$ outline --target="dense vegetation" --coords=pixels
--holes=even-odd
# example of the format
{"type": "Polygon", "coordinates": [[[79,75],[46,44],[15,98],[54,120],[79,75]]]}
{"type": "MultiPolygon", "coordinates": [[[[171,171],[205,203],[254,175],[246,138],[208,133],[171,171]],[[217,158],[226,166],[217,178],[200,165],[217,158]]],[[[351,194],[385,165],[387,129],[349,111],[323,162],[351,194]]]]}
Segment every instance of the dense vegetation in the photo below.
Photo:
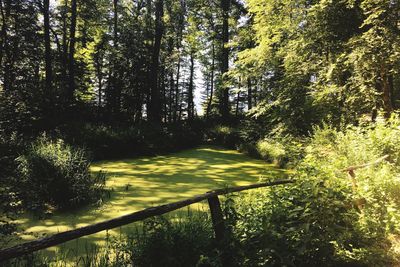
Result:
{"type": "Polygon", "coordinates": [[[122,262],[96,254],[98,264],[110,265],[169,266],[219,266],[226,252],[240,266],[335,266],[342,265],[391,266],[399,263],[400,151],[400,120],[397,114],[400,104],[400,2],[396,0],[178,0],[55,0],[0,0],[0,239],[5,241],[17,231],[12,221],[23,212],[32,212],[40,217],[57,210],[64,212],[103,201],[105,174],[92,174],[89,170],[90,160],[152,155],[175,151],[207,143],[229,147],[290,169],[296,184],[239,196],[241,201],[234,196],[228,198],[225,207],[230,239],[225,242],[226,251],[220,251],[214,242],[208,217],[184,218],[181,224],[158,219],[148,222],[144,232],[117,242],[105,252],[121,253],[122,262]],[[351,180],[343,168],[373,161],[387,155],[382,162],[356,171],[351,180]]]}

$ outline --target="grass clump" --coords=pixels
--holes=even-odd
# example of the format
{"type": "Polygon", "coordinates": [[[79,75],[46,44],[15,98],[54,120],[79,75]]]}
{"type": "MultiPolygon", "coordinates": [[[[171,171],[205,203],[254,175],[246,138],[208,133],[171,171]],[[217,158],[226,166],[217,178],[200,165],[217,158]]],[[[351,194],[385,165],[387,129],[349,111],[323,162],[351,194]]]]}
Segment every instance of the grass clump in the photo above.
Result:
{"type": "Polygon", "coordinates": [[[286,154],[285,147],[280,143],[271,139],[265,139],[257,142],[257,145],[256,145],[258,153],[260,154],[261,158],[268,161],[273,162],[283,167],[286,154]]]}
{"type": "Polygon", "coordinates": [[[96,175],[91,174],[89,169],[90,163],[83,149],[74,148],[60,140],[53,141],[44,136],[42,136],[29,147],[23,155],[17,158],[18,165],[17,169],[17,173],[20,183],[20,190],[19,195],[26,209],[34,211],[44,211],[50,208],[65,209],[77,208],[83,205],[97,200],[101,195],[105,181],[105,175],[100,173],[96,175]]]}

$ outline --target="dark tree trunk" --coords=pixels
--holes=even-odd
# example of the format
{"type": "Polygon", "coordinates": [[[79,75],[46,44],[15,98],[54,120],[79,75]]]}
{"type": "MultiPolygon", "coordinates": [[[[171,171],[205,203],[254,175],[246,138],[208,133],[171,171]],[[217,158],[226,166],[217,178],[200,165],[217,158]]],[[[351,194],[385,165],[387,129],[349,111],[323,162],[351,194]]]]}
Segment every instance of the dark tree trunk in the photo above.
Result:
{"type": "Polygon", "coordinates": [[[164,64],[163,62],[163,66],[161,69],[161,82],[162,100],[162,113],[163,121],[166,122],[167,122],[167,100],[166,91],[166,87],[165,78],[166,80],[165,73],[165,69],[164,64]]]}
{"type": "MultiPolygon", "coordinates": [[[[102,72],[103,64],[103,59],[100,51],[97,51],[94,58],[95,62],[96,70],[96,74],[98,82],[98,103],[99,111],[102,105],[102,100],[103,82],[103,70],[102,72]]],[[[102,49],[102,47],[97,49],[102,49]]]]}
{"type": "Polygon", "coordinates": [[[3,2],[4,1],[0,0],[0,7],[2,23],[1,34],[0,58],[0,67],[4,67],[3,88],[6,91],[10,90],[11,84],[11,66],[10,68],[11,63],[10,61],[11,53],[8,41],[8,30],[7,26],[11,11],[11,0],[6,0],[3,7],[3,2]],[[4,63],[2,62],[4,58],[4,63]]]}
{"type": "Polygon", "coordinates": [[[0,67],[2,66],[3,58],[7,44],[7,21],[3,4],[3,0],[0,0],[0,9],[1,19],[2,25],[0,34],[0,67]]]}
{"type": "MultiPolygon", "coordinates": [[[[121,93],[120,72],[119,64],[117,55],[114,55],[113,60],[113,79],[112,77],[113,84],[112,88],[113,92],[112,93],[111,110],[112,110],[114,114],[118,114],[120,111],[121,93]]],[[[117,54],[119,42],[118,37],[118,0],[113,0],[114,17],[113,24],[114,30],[113,34],[114,34],[113,40],[114,44],[114,50],[117,54]]]]}
{"type": "Polygon", "coordinates": [[[46,91],[45,89],[46,95],[51,98],[50,99],[51,103],[53,93],[52,86],[53,79],[52,64],[51,46],[50,31],[50,19],[49,0],[44,0],[43,7],[44,30],[45,48],[45,65],[46,87],[46,91]]]}
{"type": "MultiPolygon", "coordinates": [[[[222,16],[222,42],[221,65],[221,72],[222,80],[224,80],[223,75],[228,72],[229,68],[229,49],[227,45],[229,41],[229,22],[230,0],[221,0],[222,16]]],[[[220,113],[223,118],[227,118],[229,115],[229,111],[230,107],[229,102],[229,88],[223,81],[220,90],[221,90],[220,95],[220,113]]]]}
{"type": "Polygon", "coordinates": [[[235,115],[237,118],[239,114],[240,100],[240,87],[239,90],[237,94],[236,105],[235,115]]]}
{"type": "Polygon", "coordinates": [[[252,83],[251,78],[249,78],[247,79],[248,89],[247,101],[248,103],[248,110],[252,109],[253,105],[252,104],[253,100],[252,102],[252,83]]]}
{"type": "Polygon", "coordinates": [[[161,123],[161,107],[160,90],[158,82],[159,66],[159,60],[161,45],[162,38],[164,30],[163,20],[164,6],[163,0],[157,0],[156,5],[156,9],[155,36],[152,57],[151,67],[150,74],[150,96],[151,94],[148,118],[151,121],[157,123],[161,123]]]}
{"type": "Polygon", "coordinates": [[[168,121],[171,122],[172,122],[173,116],[173,105],[174,101],[173,96],[173,91],[175,87],[174,86],[174,81],[173,72],[171,68],[169,76],[170,74],[169,81],[170,79],[169,94],[169,116],[168,121]]]}
{"type": "Polygon", "coordinates": [[[71,7],[71,17],[70,34],[69,55],[68,70],[69,68],[69,93],[68,95],[70,103],[74,102],[74,96],[76,87],[75,80],[75,58],[74,60],[75,52],[76,34],[77,12],[77,0],[72,0],[71,7]]]}
{"type": "Polygon", "coordinates": [[[207,102],[206,118],[209,118],[209,114],[210,115],[213,98],[214,90],[214,79],[215,73],[214,75],[215,69],[215,49],[214,42],[213,40],[212,47],[212,63],[211,68],[210,87],[210,93],[208,103],[207,102]]]}
{"type": "Polygon", "coordinates": [[[387,70],[386,66],[382,66],[381,68],[380,75],[380,81],[379,83],[382,95],[383,106],[385,114],[384,113],[385,118],[389,118],[391,115],[393,111],[392,96],[392,91],[390,80],[390,75],[387,70]]]}
{"type": "Polygon", "coordinates": [[[68,83],[67,67],[68,63],[68,40],[67,34],[68,36],[67,27],[67,17],[68,1],[65,1],[65,5],[63,6],[62,15],[62,46],[63,52],[61,58],[61,65],[64,67],[61,67],[62,79],[62,84],[64,89],[65,95],[68,99],[69,94],[68,83]]]}
{"type": "Polygon", "coordinates": [[[191,51],[190,56],[190,76],[188,92],[188,118],[189,120],[193,120],[194,116],[194,98],[193,94],[194,88],[194,55],[193,51],[191,51]]]}
{"type": "MultiPolygon", "coordinates": [[[[176,78],[175,91],[175,98],[174,115],[174,121],[175,123],[178,119],[179,105],[180,96],[179,83],[180,75],[181,59],[179,55],[178,60],[178,62],[176,78]]],[[[179,51],[179,46],[178,49],[179,51]]]]}

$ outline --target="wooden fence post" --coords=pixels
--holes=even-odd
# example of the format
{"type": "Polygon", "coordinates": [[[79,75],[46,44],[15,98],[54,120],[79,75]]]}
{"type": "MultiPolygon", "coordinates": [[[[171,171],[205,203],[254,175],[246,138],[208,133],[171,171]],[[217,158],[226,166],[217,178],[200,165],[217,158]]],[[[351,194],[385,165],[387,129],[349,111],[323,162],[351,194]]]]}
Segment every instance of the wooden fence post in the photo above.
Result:
{"type": "Polygon", "coordinates": [[[221,253],[221,262],[223,267],[230,267],[232,266],[230,258],[227,254],[228,250],[227,230],[225,224],[222,211],[221,206],[218,195],[214,195],[207,199],[209,204],[210,209],[212,222],[217,244],[217,246],[221,253]]]}
{"type": "Polygon", "coordinates": [[[209,198],[208,197],[208,201],[210,209],[213,226],[217,242],[221,243],[225,238],[225,232],[226,230],[221,207],[218,196],[213,196],[209,198]]]}

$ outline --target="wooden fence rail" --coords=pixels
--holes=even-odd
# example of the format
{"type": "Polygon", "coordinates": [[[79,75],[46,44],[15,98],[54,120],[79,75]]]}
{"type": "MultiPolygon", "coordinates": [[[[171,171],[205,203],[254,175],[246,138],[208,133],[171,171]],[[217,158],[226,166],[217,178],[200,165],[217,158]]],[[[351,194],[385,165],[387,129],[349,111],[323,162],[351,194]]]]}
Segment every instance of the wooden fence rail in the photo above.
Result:
{"type": "Polygon", "coordinates": [[[278,185],[293,183],[295,180],[280,180],[278,181],[262,183],[245,186],[235,187],[215,190],[183,200],[155,207],[151,207],[143,210],[102,222],[76,229],[63,232],[44,238],[20,244],[10,248],[0,250],[0,262],[28,254],[73,240],[78,238],[129,224],[134,222],[141,221],[148,218],[161,215],[190,205],[204,200],[208,200],[210,208],[213,225],[217,241],[221,241],[224,237],[224,227],[222,213],[218,196],[221,195],[253,189],[278,185]]]}

